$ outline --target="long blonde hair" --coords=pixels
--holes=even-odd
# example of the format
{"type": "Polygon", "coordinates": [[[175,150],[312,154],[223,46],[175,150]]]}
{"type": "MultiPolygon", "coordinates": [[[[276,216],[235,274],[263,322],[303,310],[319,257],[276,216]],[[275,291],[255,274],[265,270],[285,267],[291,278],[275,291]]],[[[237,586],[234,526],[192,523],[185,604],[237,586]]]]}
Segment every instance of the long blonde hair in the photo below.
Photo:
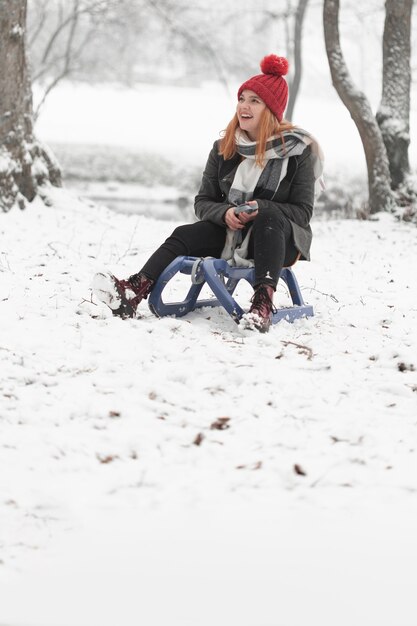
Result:
{"type": "MultiPolygon", "coordinates": [[[[267,140],[272,136],[280,136],[285,146],[283,131],[292,130],[295,126],[287,120],[279,121],[267,106],[262,113],[259,129],[258,138],[256,143],[255,162],[262,168],[265,163],[265,155],[267,140]]],[[[238,117],[236,113],[223,132],[220,144],[219,154],[223,156],[225,160],[231,159],[237,153],[236,146],[235,133],[239,125],[238,117]]]]}

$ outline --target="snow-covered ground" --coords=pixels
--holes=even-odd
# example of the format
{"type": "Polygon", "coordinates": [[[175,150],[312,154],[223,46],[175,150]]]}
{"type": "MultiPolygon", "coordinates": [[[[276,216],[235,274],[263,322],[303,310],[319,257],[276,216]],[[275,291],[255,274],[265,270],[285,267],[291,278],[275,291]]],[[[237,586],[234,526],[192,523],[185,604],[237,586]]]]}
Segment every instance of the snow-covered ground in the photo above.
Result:
{"type": "MultiPolygon", "coordinates": [[[[178,210],[172,208],[174,220],[119,214],[84,202],[67,191],[51,190],[52,207],[36,202],[26,210],[0,214],[0,368],[0,626],[20,626],[250,626],[415,626],[417,621],[416,580],[417,465],[416,454],[417,398],[417,285],[414,275],[417,253],[416,227],[396,222],[391,215],[377,215],[373,221],[315,221],[312,263],[299,263],[295,269],[306,300],[314,306],[316,317],[291,324],[280,322],[267,336],[240,329],[223,310],[201,310],[181,319],[156,319],[144,303],[139,320],[114,320],[104,306],[91,299],[90,280],[96,269],[108,268],[121,277],[136,271],[178,222],[178,210]]],[[[215,84],[183,89],[143,85],[134,90],[64,84],[49,96],[36,130],[39,138],[51,143],[119,145],[186,164],[203,165],[212,143],[234,112],[235,99],[215,84]],[[162,138],[159,134],[162,120],[167,124],[162,138]]],[[[332,90],[300,98],[295,121],[317,135],[326,153],[327,171],[340,176],[342,185],[350,175],[364,172],[364,156],[353,124],[332,90]]],[[[181,298],[190,279],[183,277],[169,287],[172,299],[181,298]]],[[[158,202],[166,191],[158,186],[140,192],[158,202]]],[[[241,305],[249,303],[249,287],[238,287],[241,305]]],[[[288,304],[285,288],[279,287],[276,303],[288,304]]],[[[411,160],[414,167],[417,155],[412,143],[411,160]]]]}
{"type": "MultiPolygon", "coordinates": [[[[85,204],[65,191],[53,190],[54,207],[34,206],[0,216],[2,248],[0,259],[0,496],[0,625],[136,626],[212,626],[301,626],[310,625],[416,626],[417,420],[417,287],[414,273],[417,257],[416,228],[380,214],[372,221],[316,221],[312,263],[299,263],[295,269],[306,300],[315,307],[315,317],[292,324],[282,322],[264,336],[237,327],[223,310],[201,310],[181,319],[156,319],[144,304],[139,321],[113,319],[106,308],[91,299],[90,280],[95,270],[106,267],[123,277],[136,270],[177,223],[115,213],[85,204]]],[[[181,280],[171,287],[173,297],[180,297],[186,285],[181,280]]],[[[277,304],[288,302],[284,288],[278,289],[277,304]]],[[[250,295],[242,288],[239,296],[244,304],[250,295]]]]}

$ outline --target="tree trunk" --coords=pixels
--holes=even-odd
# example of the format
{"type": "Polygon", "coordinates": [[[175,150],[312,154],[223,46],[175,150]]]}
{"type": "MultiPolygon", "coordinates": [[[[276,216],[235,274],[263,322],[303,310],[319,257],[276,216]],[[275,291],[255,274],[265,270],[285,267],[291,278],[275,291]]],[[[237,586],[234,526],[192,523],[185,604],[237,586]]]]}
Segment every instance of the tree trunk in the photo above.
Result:
{"type": "Polygon", "coordinates": [[[7,211],[17,202],[20,208],[24,208],[27,201],[32,201],[38,191],[39,186],[48,181],[59,186],[61,182],[59,169],[52,155],[46,151],[40,143],[35,141],[33,135],[32,95],[29,74],[27,66],[25,43],[26,12],[27,0],[0,0],[0,210],[7,211]]]}
{"type": "MultiPolygon", "coordinates": [[[[324,0],[323,18],[326,49],[333,84],[339,96],[349,111],[358,129],[364,149],[367,164],[369,195],[369,212],[374,213],[384,210],[392,210],[395,204],[390,185],[390,174],[387,154],[380,130],[367,99],[365,95],[355,87],[346,66],[341,49],[338,24],[339,14],[339,0],[324,0]]],[[[339,147],[343,151],[343,144],[339,147]]],[[[334,140],[337,141],[337,133],[334,140]]]]}
{"type": "Polygon", "coordinates": [[[294,74],[289,89],[289,100],[287,110],[285,115],[286,119],[292,121],[294,112],[295,105],[301,81],[302,71],[302,31],[305,13],[308,2],[308,0],[299,0],[295,16],[294,35],[294,74]]]}
{"type": "Polygon", "coordinates": [[[405,180],[410,170],[408,154],[408,149],[410,141],[409,127],[411,71],[410,66],[411,44],[411,17],[413,0],[386,0],[385,9],[385,20],[383,40],[383,79],[382,98],[376,118],[382,133],[389,160],[392,188],[397,189],[405,180]]]}

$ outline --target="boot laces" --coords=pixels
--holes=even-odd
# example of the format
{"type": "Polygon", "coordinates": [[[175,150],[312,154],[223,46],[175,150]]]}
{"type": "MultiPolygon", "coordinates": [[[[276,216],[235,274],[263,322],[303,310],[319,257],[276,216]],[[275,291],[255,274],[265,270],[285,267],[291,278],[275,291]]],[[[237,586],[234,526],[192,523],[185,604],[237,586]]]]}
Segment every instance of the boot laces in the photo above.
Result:
{"type": "Polygon", "coordinates": [[[271,297],[270,297],[266,287],[260,285],[255,291],[251,299],[252,306],[249,312],[256,313],[261,317],[269,317],[270,313],[275,313],[276,309],[273,304],[271,297]]]}
{"type": "Polygon", "coordinates": [[[138,306],[142,299],[147,297],[152,287],[153,281],[143,276],[133,276],[126,280],[124,279],[117,279],[114,275],[113,277],[114,284],[118,292],[120,299],[120,304],[119,308],[113,311],[113,314],[124,318],[129,317],[134,317],[138,306]]]}
{"type": "Polygon", "coordinates": [[[143,276],[133,276],[126,280],[122,280],[115,278],[115,282],[117,283],[118,290],[123,300],[128,302],[134,306],[149,294],[153,281],[143,276]]]}

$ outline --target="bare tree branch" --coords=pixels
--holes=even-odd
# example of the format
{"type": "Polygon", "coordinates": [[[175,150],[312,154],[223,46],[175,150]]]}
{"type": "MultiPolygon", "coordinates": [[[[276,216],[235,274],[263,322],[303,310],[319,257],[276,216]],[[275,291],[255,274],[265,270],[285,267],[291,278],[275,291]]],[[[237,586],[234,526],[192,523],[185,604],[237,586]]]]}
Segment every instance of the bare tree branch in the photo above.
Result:
{"type": "Polygon", "coordinates": [[[408,151],[410,140],[410,99],[411,77],[410,59],[411,53],[411,25],[413,0],[387,0],[385,4],[385,16],[383,40],[383,83],[382,96],[376,118],[379,125],[388,155],[393,190],[399,188],[407,178],[410,170],[408,151]]]}
{"type": "Polygon", "coordinates": [[[100,8],[104,9],[108,4],[102,0],[98,0],[84,7],[80,7],[80,3],[79,0],[73,0],[73,8],[67,17],[64,17],[62,6],[60,4],[60,12],[58,24],[45,49],[41,61],[42,64],[46,63],[50,53],[61,33],[67,26],[75,21],[77,22],[79,18],[82,14],[86,14],[94,12],[95,9],[100,8]]]}
{"type": "Polygon", "coordinates": [[[289,92],[289,101],[286,116],[289,120],[292,120],[296,101],[301,81],[302,71],[302,32],[305,14],[307,6],[309,0],[299,0],[295,15],[295,20],[293,38],[293,50],[294,68],[293,79],[290,85],[289,92]]]}
{"type": "Polygon", "coordinates": [[[63,80],[72,74],[75,70],[75,66],[74,62],[80,58],[84,49],[89,41],[92,32],[92,28],[85,36],[78,48],[76,49],[71,48],[70,52],[67,51],[65,57],[66,61],[62,70],[45,89],[41,99],[36,108],[34,114],[35,122],[38,118],[42,108],[50,92],[63,80]]]}
{"type": "Polygon", "coordinates": [[[217,53],[207,38],[205,34],[199,33],[194,35],[186,28],[181,25],[170,15],[162,8],[160,2],[157,0],[145,0],[170,27],[175,32],[179,34],[183,39],[194,47],[201,49],[206,52],[211,59],[213,64],[217,71],[219,79],[228,93],[229,91],[228,79],[224,70],[224,66],[217,53]]]}
{"type": "Polygon", "coordinates": [[[43,0],[40,4],[40,14],[37,26],[35,28],[27,40],[27,46],[29,50],[33,45],[44,28],[46,22],[47,16],[46,6],[48,5],[49,0],[43,0]]]}
{"type": "Polygon", "coordinates": [[[362,142],[366,159],[368,174],[369,200],[369,207],[371,214],[383,210],[391,210],[395,205],[390,186],[390,178],[387,155],[379,127],[374,117],[370,106],[365,94],[357,89],[352,80],[345,62],[340,43],[339,28],[339,0],[324,0],[323,11],[323,20],[326,50],[333,84],[339,96],[349,111],[358,129],[362,142]]]}

